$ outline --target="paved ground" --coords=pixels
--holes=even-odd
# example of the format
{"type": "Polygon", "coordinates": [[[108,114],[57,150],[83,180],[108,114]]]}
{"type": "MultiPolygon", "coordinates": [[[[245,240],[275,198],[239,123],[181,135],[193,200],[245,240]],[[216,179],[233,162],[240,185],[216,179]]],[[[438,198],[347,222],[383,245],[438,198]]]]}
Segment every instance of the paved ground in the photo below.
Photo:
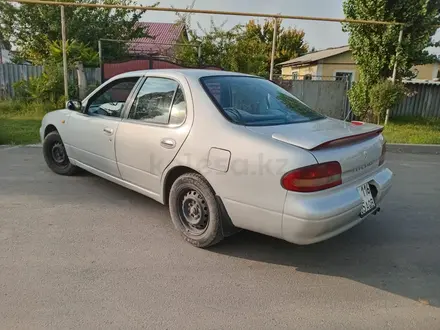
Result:
{"type": "Polygon", "coordinates": [[[156,202],[99,178],[88,174],[70,178],[55,175],[46,168],[39,148],[2,148],[0,154],[0,329],[7,329],[121,329],[140,328],[165,329],[387,329],[440,329],[440,173],[440,156],[389,154],[389,165],[396,174],[394,188],[383,207],[383,212],[337,238],[313,246],[301,247],[249,232],[242,232],[209,251],[196,249],[183,242],[172,227],[167,209],[156,202]]]}

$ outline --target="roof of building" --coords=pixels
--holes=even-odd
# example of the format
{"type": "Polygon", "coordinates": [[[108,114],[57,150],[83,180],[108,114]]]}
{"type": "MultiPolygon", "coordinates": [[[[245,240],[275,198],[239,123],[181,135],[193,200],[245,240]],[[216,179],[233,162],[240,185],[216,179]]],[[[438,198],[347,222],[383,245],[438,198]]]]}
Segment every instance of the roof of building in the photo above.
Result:
{"type": "Polygon", "coordinates": [[[342,46],[340,47],[330,48],[323,50],[309,53],[305,55],[277,64],[281,66],[307,64],[344,53],[350,50],[348,46],[342,46]]]}
{"type": "Polygon", "coordinates": [[[405,84],[415,84],[432,85],[440,85],[440,81],[435,79],[434,80],[420,79],[412,79],[410,80],[403,80],[401,81],[405,84]]]}
{"type": "Polygon", "coordinates": [[[179,40],[182,34],[185,30],[185,25],[183,24],[149,22],[138,22],[135,27],[142,27],[145,33],[145,37],[133,39],[130,46],[130,50],[132,53],[157,54],[165,55],[179,40]]]}

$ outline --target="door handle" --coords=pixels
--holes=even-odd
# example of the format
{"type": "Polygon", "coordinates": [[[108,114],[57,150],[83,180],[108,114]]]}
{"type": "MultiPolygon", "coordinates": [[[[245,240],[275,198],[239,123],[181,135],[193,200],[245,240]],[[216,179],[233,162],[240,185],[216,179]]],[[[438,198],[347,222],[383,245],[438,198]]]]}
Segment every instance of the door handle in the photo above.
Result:
{"type": "Polygon", "coordinates": [[[163,138],[160,143],[163,148],[170,149],[174,148],[176,145],[176,141],[172,139],[168,138],[163,138]]]}
{"type": "Polygon", "coordinates": [[[113,129],[111,128],[107,128],[107,127],[103,129],[104,132],[111,135],[112,133],[113,135],[113,129]]]}

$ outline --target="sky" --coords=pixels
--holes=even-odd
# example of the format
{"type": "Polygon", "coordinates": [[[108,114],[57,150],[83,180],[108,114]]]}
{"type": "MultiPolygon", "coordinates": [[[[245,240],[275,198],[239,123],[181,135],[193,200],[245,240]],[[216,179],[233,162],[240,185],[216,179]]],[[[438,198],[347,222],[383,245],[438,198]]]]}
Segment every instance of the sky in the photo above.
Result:
{"type": "MultiPolygon", "coordinates": [[[[199,9],[231,11],[289,15],[340,18],[344,18],[342,6],[343,0],[196,0],[194,8],[199,9]]],[[[283,27],[291,26],[305,31],[305,39],[309,46],[318,49],[343,46],[348,44],[348,34],[342,32],[341,24],[332,22],[305,21],[295,20],[283,20],[283,27]]],[[[211,17],[218,26],[226,21],[224,28],[230,28],[239,23],[243,24],[253,17],[211,15],[203,14],[193,14],[191,20],[192,28],[197,28],[197,21],[204,28],[209,28],[211,17]]],[[[151,11],[144,14],[141,21],[162,22],[174,22],[177,18],[176,13],[166,12],[157,12],[151,11]]],[[[192,0],[160,0],[160,7],[164,7],[185,8],[191,4],[192,0]]],[[[156,0],[137,0],[142,5],[152,5],[156,0]]],[[[429,51],[440,56],[440,48],[430,48],[429,51]]],[[[440,30],[438,30],[435,39],[440,41],[440,30]]],[[[264,18],[259,18],[262,23],[264,18]]]]}
{"type": "MultiPolygon", "coordinates": [[[[194,9],[202,9],[232,11],[265,13],[304,16],[343,18],[342,4],[343,0],[219,0],[196,0],[194,9]]],[[[309,45],[321,49],[346,45],[348,42],[348,35],[342,32],[340,23],[309,21],[289,20],[284,20],[283,26],[290,26],[305,30],[305,38],[309,45]]],[[[251,17],[209,15],[203,14],[194,14],[191,19],[192,27],[196,29],[198,21],[204,28],[209,28],[211,16],[216,24],[221,24],[226,20],[225,28],[229,28],[239,23],[246,23],[251,17]]],[[[141,20],[155,22],[171,22],[175,21],[177,17],[174,13],[154,12],[147,12],[141,20]]],[[[160,0],[160,7],[167,7],[184,8],[191,4],[192,0],[160,0]]],[[[151,5],[156,0],[142,0],[138,1],[143,5],[151,5]]],[[[260,17],[260,21],[265,20],[260,17]]]]}

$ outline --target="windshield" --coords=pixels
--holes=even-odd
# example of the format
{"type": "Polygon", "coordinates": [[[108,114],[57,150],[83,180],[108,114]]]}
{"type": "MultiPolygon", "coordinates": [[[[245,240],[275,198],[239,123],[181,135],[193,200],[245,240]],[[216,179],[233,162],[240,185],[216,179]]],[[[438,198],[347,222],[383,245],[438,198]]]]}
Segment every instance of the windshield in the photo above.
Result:
{"type": "Polygon", "coordinates": [[[261,126],[278,125],[305,122],[324,118],[324,116],[313,110],[285,90],[273,83],[264,79],[255,77],[237,76],[208,76],[200,79],[205,90],[217,106],[226,116],[231,121],[238,124],[248,126],[261,126]]]}

